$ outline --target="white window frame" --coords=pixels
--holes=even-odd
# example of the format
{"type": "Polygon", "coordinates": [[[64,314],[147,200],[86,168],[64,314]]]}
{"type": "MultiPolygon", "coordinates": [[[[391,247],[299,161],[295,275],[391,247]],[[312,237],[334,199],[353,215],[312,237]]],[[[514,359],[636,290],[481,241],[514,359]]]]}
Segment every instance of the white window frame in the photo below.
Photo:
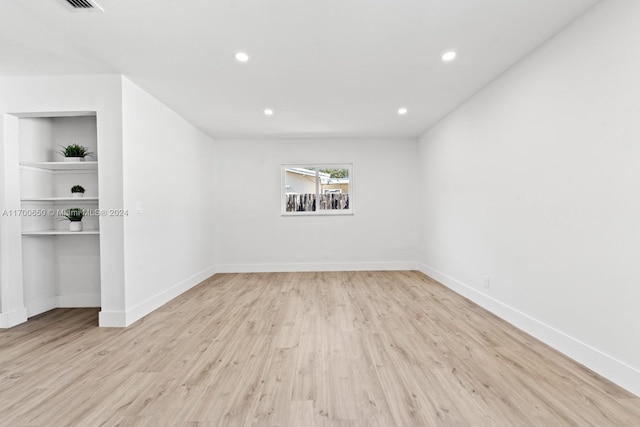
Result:
{"type": "Polygon", "coordinates": [[[281,216],[323,216],[350,215],[354,215],[354,190],[353,167],[353,163],[291,163],[291,164],[281,164],[281,216]],[[316,201],[319,200],[318,196],[322,195],[319,178],[319,169],[348,169],[349,173],[349,209],[319,210],[316,203],[316,211],[308,212],[300,212],[296,211],[292,212],[286,211],[286,196],[287,192],[286,185],[286,170],[293,168],[314,168],[316,171],[316,180],[315,184],[316,190],[316,201]]]}

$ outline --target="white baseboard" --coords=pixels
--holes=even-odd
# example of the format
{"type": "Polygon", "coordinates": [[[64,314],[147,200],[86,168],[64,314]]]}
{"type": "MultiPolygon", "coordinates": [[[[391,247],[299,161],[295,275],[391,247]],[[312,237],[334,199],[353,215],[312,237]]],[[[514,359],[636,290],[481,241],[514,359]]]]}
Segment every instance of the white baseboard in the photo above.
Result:
{"type": "Polygon", "coordinates": [[[99,311],[99,327],[112,327],[123,328],[127,326],[126,321],[126,313],[122,311],[115,312],[113,311],[110,312],[106,311],[99,311]]]}
{"type": "Polygon", "coordinates": [[[418,264],[418,270],[441,283],[450,289],[479,305],[501,318],[592,370],[636,395],[640,396],[640,370],[614,358],[564,333],[481,292],[476,289],[424,264],[418,264]]]}
{"type": "Polygon", "coordinates": [[[124,326],[128,326],[170,301],[176,297],[207,279],[216,273],[216,267],[212,266],[188,278],[168,289],[154,296],[149,298],[126,311],[124,326]]]}
{"type": "Polygon", "coordinates": [[[275,263],[253,264],[225,264],[217,265],[217,273],[247,273],[270,272],[306,272],[329,271],[381,271],[404,270],[415,270],[418,265],[414,262],[398,261],[400,262],[349,262],[327,263],[275,263]]]}
{"type": "Polygon", "coordinates": [[[29,301],[25,302],[27,313],[27,317],[32,317],[51,310],[57,308],[58,299],[55,295],[50,297],[44,298],[33,301],[29,301]]]}
{"type": "Polygon", "coordinates": [[[0,313],[0,329],[7,329],[22,323],[26,322],[28,317],[26,308],[21,308],[19,309],[4,313],[0,313]]]}
{"type": "Polygon", "coordinates": [[[68,308],[91,307],[100,307],[100,294],[74,294],[72,295],[67,295],[53,296],[33,301],[28,301],[26,304],[27,315],[29,318],[48,311],[58,308],[68,308]]]}
{"type": "Polygon", "coordinates": [[[90,293],[92,294],[80,294],[62,295],[57,297],[57,308],[78,308],[101,307],[101,298],[100,294],[90,293]]]}

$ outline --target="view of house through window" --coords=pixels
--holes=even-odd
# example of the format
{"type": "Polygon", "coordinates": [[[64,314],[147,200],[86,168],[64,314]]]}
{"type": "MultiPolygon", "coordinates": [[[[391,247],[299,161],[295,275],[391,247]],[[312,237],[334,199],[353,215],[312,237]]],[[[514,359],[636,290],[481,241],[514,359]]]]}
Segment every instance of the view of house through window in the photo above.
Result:
{"type": "Polygon", "coordinates": [[[283,213],[288,215],[295,214],[343,214],[352,213],[352,193],[352,166],[348,164],[333,164],[329,165],[282,165],[283,185],[283,213]]]}

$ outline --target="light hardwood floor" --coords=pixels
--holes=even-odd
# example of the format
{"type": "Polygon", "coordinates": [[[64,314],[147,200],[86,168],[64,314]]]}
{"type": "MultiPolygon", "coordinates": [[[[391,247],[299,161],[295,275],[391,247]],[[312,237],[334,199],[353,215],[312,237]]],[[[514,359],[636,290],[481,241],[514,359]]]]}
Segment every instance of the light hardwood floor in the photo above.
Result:
{"type": "Polygon", "coordinates": [[[585,426],[640,425],[640,399],[577,364],[418,272],[328,272],[310,273],[218,274],[125,330],[97,328],[97,309],[58,309],[0,333],[0,426],[182,426],[289,426],[585,426]]]}

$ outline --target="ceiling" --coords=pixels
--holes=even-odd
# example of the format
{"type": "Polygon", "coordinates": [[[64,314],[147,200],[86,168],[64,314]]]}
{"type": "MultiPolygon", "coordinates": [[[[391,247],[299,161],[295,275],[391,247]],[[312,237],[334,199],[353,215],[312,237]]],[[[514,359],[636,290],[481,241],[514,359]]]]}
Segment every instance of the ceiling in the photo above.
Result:
{"type": "Polygon", "coordinates": [[[105,12],[73,12],[63,0],[1,0],[0,5],[0,75],[123,74],[213,138],[258,137],[416,137],[465,100],[594,5],[598,0],[190,0],[97,0],[105,12]],[[455,49],[458,58],[448,63],[441,60],[443,52],[455,49]],[[233,56],[240,50],[251,56],[247,63],[238,63],[233,56]],[[396,114],[400,106],[409,109],[405,116],[396,114]],[[273,108],[273,116],[264,115],[265,108],[273,108]]]}

